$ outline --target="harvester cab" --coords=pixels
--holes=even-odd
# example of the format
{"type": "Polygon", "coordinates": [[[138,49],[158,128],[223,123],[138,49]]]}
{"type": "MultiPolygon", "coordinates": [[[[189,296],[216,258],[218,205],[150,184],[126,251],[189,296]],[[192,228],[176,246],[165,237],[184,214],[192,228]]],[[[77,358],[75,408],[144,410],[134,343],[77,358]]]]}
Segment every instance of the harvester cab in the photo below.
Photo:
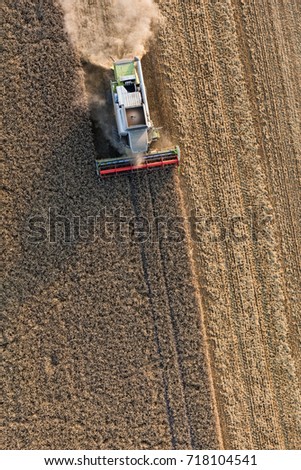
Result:
{"type": "Polygon", "coordinates": [[[98,175],[102,177],[130,172],[143,169],[149,169],[168,166],[166,165],[178,165],[180,160],[180,151],[178,146],[170,149],[164,149],[159,151],[150,149],[151,144],[159,139],[160,135],[159,130],[153,126],[150,116],[146,92],[140,59],[136,57],[133,59],[126,59],[117,61],[113,63],[114,73],[114,80],[111,81],[111,92],[116,124],[116,133],[118,140],[117,144],[120,151],[120,157],[96,160],[96,167],[98,175]]]}

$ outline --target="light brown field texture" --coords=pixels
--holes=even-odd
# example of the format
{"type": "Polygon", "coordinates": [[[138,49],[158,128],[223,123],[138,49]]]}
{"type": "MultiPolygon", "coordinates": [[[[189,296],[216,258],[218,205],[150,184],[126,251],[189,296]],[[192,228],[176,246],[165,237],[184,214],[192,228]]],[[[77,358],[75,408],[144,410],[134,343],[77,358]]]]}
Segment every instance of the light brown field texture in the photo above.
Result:
{"type": "Polygon", "coordinates": [[[6,154],[3,191],[4,208],[4,244],[6,248],[4,353],[5,448],[43,449],[222,448],[298,448],[300,444],[300,253],[300,6],[298,2],[264,1],[159,1],[162,18],[155,40],[143,62],[153,120],[171,132],[170,140],[180,143],[183,157],[182,175],[169,171],[97,182],[95,174],[93,137],[84,89],[84,77],[80,60],[64,32],[62,11],[56,2],[4,1],[6,34],[4,42],[6,154]],[[153,232],[152,243],[134,237],[135,232],[124,224],[125,236],[116,230],[117,213],[109,219],[107,237],[103,238],[104,208],[109,216],[119,207],[123,216],[136,221],[139,216],[147,217],[151,226],[162,216],[179,220],[178,240],[153,232]],[[64,241],[64,218],[56,221],[57,240],[42,239],[51,207],[59,216],[72,218],[71,241],[64,241]],[[79,238],[73,230],[78,217],[98,228],[95,238],[88,237],[88,224],[79,238]],[[197,212],[197,223],[181,222],[192,210],[197,212]]]}

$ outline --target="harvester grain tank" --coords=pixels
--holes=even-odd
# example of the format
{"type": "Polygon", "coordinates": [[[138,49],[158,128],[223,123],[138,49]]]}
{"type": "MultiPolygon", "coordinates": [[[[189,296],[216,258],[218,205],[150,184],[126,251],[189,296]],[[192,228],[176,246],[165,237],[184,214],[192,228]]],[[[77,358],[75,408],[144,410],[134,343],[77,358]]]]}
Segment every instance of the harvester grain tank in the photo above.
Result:
{"type": "Polygon", "coordinates": [[[151,148],[160,136],[159,130],[155,128],[150,118],[149,108],[140,59],[136,57],[133,59],[124,59],[113,62],[114,74],[114,80],[111,81],[111,92],[116,124],[117,145],[121,152],[119,157],[102,159],[96,161],[97,174],[102,177],[140,170],[164,167],[170,165],[178,165],[180,160],[180,151],[178,146],[170,149],[156,150],[151,148]]]}

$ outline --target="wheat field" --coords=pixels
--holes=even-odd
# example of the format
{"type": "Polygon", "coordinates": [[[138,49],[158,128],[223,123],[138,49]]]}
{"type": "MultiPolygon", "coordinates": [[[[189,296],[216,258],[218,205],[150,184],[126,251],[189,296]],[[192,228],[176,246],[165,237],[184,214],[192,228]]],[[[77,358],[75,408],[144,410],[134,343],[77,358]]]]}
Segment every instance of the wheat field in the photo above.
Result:
{"type": "MultiPolygon", "coordinates": [[[[159,0],[156,5],[161,16],[142,62],[152,118],[167,141],[180,144],[182,159],[180,172],[169,170],[98,181],[93,163],[96,155],[82,57],[64,28],[64,12],[59,2],[22,0],[13,2],[4,1],[4,103],[5,159],[2,195],[5,258],[3,351],[6,379],[4,384],[5,416],[5,448],[28,449],[293,449],[300,447],[300,269],[300,98],[301,94],[300,7],[299,1],[261,0],[159,0]]],[[[111,2],[99,0],[85,4],[77,0],[83,24],[98,26],[111,2]]]]}

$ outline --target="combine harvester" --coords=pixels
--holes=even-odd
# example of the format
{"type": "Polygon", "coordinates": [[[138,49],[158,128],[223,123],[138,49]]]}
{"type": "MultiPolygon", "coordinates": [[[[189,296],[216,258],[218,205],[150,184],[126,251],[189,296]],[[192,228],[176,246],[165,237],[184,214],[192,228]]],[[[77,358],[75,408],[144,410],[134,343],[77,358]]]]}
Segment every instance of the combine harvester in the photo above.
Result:
{"type": "Polygon", "coordinates": [[[178,146],[172,149],[154,150],[150,150],[150,145],[159,139],[160,135],[158,130],[154,127],[149,114],[149,110],[141,65],[140,59],[136,57],[133,59],[126,59],[113,62],[114,70],[115,80],[111,81],[111,90],[117,129],[117,147],[121,149],[122,154],[120,157],[97,160],[96,165],[98,175],[102,177],[130,172],[138,170],[157,168],[164,167],[170,165],[178,165],[180,160],[180,151],[178,146]]]}

